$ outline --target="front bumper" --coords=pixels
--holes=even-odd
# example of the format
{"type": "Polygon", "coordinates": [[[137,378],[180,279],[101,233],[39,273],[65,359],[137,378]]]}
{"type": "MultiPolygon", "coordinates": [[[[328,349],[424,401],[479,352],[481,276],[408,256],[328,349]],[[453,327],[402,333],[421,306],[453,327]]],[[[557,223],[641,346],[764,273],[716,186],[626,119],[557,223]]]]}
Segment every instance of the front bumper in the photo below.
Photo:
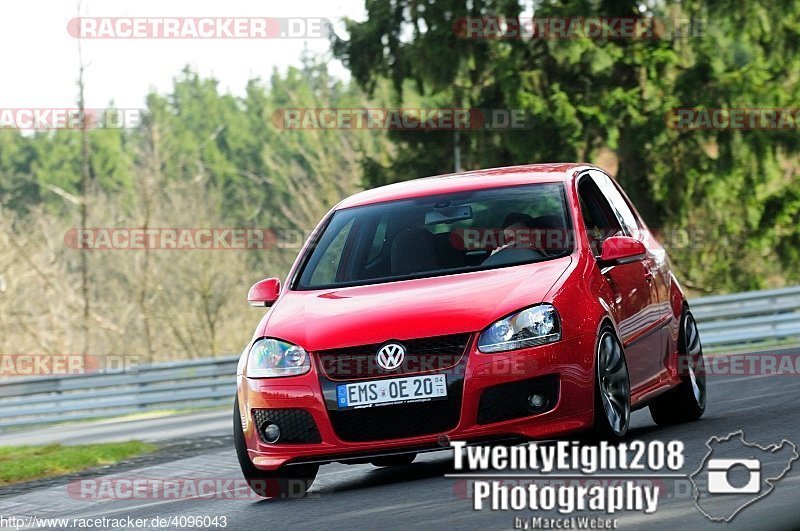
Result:
{"type": "Polygon", "coordinates": [[[482,354],[475,350],[474,339],[470,344],[463,374],[464,378],[459,420],[455,427],[444,432],[403,438],[361,442],[346,441],[337,436],[328,411],[317,366],[313,364],[310,372],[300,376],[271,379],[238,378],[238,391],[246,442],[251,460],[256,467],[263,470],[274,470],[286,464],[306,462],[325,462],[363,458],[406,451],[419,451],[447,447],[449,440],[478,441],[500,439],[537,439],[550,438],[590,428],[593,420],[594,389],[593,385],[594,335],[588,334],[546,345],[497,354],[482,354]],[[543,413],[499,422],[481,423],[478,418],[479,402],[485,391],[503,384],[531,379],[553,375],[559,380],[559,390],[555,406],[543,413]],[[318,428],[321,442],[313,444],[266,444],[257,434],[253,416],[253,409],[284,409],[303,409],[311,415],[318,428]]]}

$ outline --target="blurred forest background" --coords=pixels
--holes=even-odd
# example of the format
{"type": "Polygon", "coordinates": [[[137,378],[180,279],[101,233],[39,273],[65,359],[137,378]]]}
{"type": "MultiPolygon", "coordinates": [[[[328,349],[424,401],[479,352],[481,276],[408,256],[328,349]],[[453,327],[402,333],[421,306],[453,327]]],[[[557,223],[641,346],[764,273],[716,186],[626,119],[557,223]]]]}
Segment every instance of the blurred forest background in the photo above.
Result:
{"type": "Polygon", "coordinates": [[[693,33],[641,40],[542,39],[466,40],[454,33],[454,23],[461,17],[518,16],[521,8],[515,0],[366,0],[367,21],[346,21],[347,33],[331,40],[331,51],[352,73],[352,81],[335,80],[327,73],[326,58],[303,57],[302,66],[249,84],[243,98],[220,92],[214,79],[203,79],[188,68],[177,75],[170,93],[147,95],[145,120],[137,130],[90,129],[84,155],[81,131],[61,130],[30,134],[0,128],[0,353],[45,353],[134,354],[145,360],[182,359],[239,352],[262,313],[245,305],[246,288],[263,277],[285,275],[299,248],[291,245],[256,251],[81,251],[65,246],[64,233],[84,222],[87,227],[257,227],[308,232],[334,203],[359,189],[452,171],[457,141],[464,170],[525,163],[581,160],[595,163],[614,173],[666,245],[683,282],[695,294],[750,290],[800,283],[800,138],[797,131],[675,130],[665,126],[665,118],[673,108],[793,108],[800,102],[800,2],[793,0],[759,2],[726,0],[640,3],[623,0],[537,1],[535,17],[650,16],[695,23],[693,33]],[[521,108],[532,118],[526,130],[464,131],[458,135],[445,131],[288,130],[277,128],[270,117],[277,108],[521,108]]]}

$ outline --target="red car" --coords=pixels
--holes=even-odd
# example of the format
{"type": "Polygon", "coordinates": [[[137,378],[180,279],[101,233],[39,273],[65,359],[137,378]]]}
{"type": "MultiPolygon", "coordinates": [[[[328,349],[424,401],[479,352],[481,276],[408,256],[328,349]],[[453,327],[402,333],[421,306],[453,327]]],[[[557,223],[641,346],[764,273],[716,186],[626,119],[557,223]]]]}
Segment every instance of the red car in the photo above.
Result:
{"type": "Polygon", "coordinates": [[[252,305],[270,307],[241,357],[237,373],[238,389],[234,415],[236,451],[245,477],[256,492],[264,496],[303,494],[316,476],[319,465],[332,462],[369,463],[386,466],[410,463],[418,453],[448,447],[450,439],[480,442],[550,438],[586,431],[611,440],[625,436],[632,410],[648,406],[657,425],[697,420],[706,408],[702,351],[696,324],[664,250],[614,180],[598,168],[582,164],[545,164],[485,170],[409,181],[362,192],[342,201],[323,219],[301,251],[284,284],[274,278],[255,283],[247,297],[252,305]]]}

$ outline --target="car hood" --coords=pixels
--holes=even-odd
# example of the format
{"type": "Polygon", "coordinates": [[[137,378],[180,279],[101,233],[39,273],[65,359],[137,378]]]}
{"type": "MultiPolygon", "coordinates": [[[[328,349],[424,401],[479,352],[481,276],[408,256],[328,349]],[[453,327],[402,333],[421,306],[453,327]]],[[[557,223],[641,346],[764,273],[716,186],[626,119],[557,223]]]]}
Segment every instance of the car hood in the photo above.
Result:
{"type": "Polygon", "coordinates": [[[551,288],[570,265],[572,257],[566,257],[542,262],[466,273],[345,288],[307,291],[286,291],[262,320],[255,337],[274,337],[297,344],[310,351],[314,351],[365,344],[377,344],[393,339],[399,340],[480,331],[495,321],[517,310],[542,302],[551,288]]]}

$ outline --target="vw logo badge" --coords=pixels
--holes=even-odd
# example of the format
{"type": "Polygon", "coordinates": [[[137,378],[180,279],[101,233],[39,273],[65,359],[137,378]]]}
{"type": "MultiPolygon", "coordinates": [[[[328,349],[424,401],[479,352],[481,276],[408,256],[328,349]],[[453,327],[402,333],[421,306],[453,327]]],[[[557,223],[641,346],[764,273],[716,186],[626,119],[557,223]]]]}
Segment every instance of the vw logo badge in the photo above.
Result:
{"type": "Polygon", "coordinates": [[[406,351],[405,347],[397,343],[389,343],[380,348],[376,356],[377,364],[383,369],[389,371],[398,368],[402,363],[404,359],[406,351]]]}

